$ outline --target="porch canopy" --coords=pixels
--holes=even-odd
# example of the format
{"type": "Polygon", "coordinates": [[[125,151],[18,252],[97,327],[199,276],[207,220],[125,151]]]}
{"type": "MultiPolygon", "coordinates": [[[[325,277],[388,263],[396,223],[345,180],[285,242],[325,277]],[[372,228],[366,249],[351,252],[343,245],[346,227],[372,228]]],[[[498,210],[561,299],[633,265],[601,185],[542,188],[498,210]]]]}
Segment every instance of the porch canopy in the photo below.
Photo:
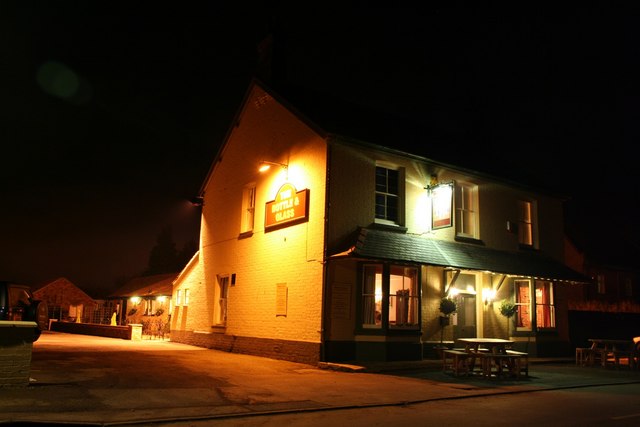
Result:
{"type": "Polygon", "coordinates": [[[420,236],[375,229],[361,228],[358,233],[355,245],[345,252],[331,256],[334,257],[347,256],[371,259],[383,259],[418,263],[459,269],[489,271],[493,273],[533,277],[543,279],[580,283],[590,283],[591,279],[552,258],[543,256],[535,252],[513,252],[490,249],[479,245],[446,241],[420,236]]]}

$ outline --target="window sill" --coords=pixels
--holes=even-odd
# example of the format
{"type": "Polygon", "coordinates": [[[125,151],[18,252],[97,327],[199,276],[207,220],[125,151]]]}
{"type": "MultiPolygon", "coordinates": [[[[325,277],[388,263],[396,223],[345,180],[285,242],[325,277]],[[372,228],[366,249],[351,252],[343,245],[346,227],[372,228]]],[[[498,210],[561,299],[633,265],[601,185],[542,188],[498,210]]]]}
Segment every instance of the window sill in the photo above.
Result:
{"type": "Polygon", "coordinates": [[[530,245],[519,244],[519,249],[525,251],[537,251],[537,250],[534,246],[530,245]]]}
{"type": "Polygon", "coordinates": [[[251,237],[253,235],[253,231],[252,230],[250,231],[243,232],[239,234],[238,239],[243,239],[251,237]]]}
{"type": "Polygon", "coordinates": [[[216,333],[223,334],[226,332],[226,326],[224,325],[213,325],[212,327],[211,325],[212,333],[216,333]]]}
{"type": "Polygon", "coordinates": [[[405,227],[398,225],[394,225],[379,223],[372,223],[370,227],[373,229],[375,229],[387,231],[391,231],[401,233],[406,233],[408,229],[405,227]]]}
{"type": "Polygon", "coordinates": [[[455,241],[464,243],[468,243],[482,245],[484,246],[484,242],[480,239],[472,238],[471,237],[455,236],[455,241]]]}

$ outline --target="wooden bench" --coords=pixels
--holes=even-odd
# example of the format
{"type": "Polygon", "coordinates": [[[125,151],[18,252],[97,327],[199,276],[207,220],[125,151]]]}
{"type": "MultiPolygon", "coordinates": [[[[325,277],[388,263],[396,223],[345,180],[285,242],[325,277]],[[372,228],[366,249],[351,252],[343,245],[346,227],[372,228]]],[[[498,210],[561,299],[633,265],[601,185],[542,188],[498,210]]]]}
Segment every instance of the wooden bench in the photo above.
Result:
{"type": "Polygon", "coordinates": [[[469,371],[468,360],[470,355],[468,352],[461,350],[442,350],[443,368],[444,372],[450,371],[457,376],[463,374],[468,375],[469,371]]]}
{"type": "Polygon", "coordinates": [[[479,356],[481,363],[483,372],[483,376],[489,378],[493,376],[497,378],[508,376],[519,378],[523,371],[528,377],[528,354],[511,350],[508,350],[504,353],[500,353],[496,354],[492,353],[480,353],[479,356]]]}
{"type": "Polygon", "coordinates": [[[521,352],[513,350],[507,350],[507,354],[518,356],[515,362],[516,376],[523,374],[528,377],[528,368],[529,364],[528,357],[528,353],[524,352],[521,352]]]}

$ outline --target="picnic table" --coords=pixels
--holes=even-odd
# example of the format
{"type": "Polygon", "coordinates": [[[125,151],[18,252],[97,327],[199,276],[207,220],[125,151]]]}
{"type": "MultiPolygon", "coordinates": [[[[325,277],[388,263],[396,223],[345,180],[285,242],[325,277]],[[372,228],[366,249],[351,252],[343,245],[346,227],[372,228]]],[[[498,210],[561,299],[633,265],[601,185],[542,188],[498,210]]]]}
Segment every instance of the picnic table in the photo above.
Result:
{"type": "Polygon", "coordinates": [[[471,374],[478,372],[485,377],[503,377],[508,375],[518,377],[524,372],[528,376],[528,354],[511,350],[512,341],[498,338],[460,338],[456,340],[465,347],[459,349],[445,350],[443,354],[443,370],[451,370],[457,375],[464,373],[471,374]]]}
{"type": "Polygon", "coordinates": [[[591,338],[587,340],[591,343],[591,347],[580,347],[576,348],[576,364],[584,366],[593,366],[597,364],[603,367],[611,366],[620,367],[622,361],[625,360],[630,368],[637,368],[638,346],[640,343],[640,339],[637,341],[633,339],[617,339],[595,338],[591,338]]]}

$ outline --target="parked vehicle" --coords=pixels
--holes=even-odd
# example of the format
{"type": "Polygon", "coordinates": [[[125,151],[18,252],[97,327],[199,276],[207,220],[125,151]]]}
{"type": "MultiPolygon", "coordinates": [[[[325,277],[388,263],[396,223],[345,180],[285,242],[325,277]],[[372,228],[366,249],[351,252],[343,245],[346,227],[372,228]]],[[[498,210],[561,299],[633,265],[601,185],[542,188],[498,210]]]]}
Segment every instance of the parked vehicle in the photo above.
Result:
{"type": "Polygon", "coordinates": [[[45,301],[35,300],[31,289],[29,286],[6,281],[0,281],[0,320],[9,321],[32,321],[36,323],[34,342],[40,337],[41,331],[48,329],[49,318],[48,313],[48,307],[45,301]]]}

